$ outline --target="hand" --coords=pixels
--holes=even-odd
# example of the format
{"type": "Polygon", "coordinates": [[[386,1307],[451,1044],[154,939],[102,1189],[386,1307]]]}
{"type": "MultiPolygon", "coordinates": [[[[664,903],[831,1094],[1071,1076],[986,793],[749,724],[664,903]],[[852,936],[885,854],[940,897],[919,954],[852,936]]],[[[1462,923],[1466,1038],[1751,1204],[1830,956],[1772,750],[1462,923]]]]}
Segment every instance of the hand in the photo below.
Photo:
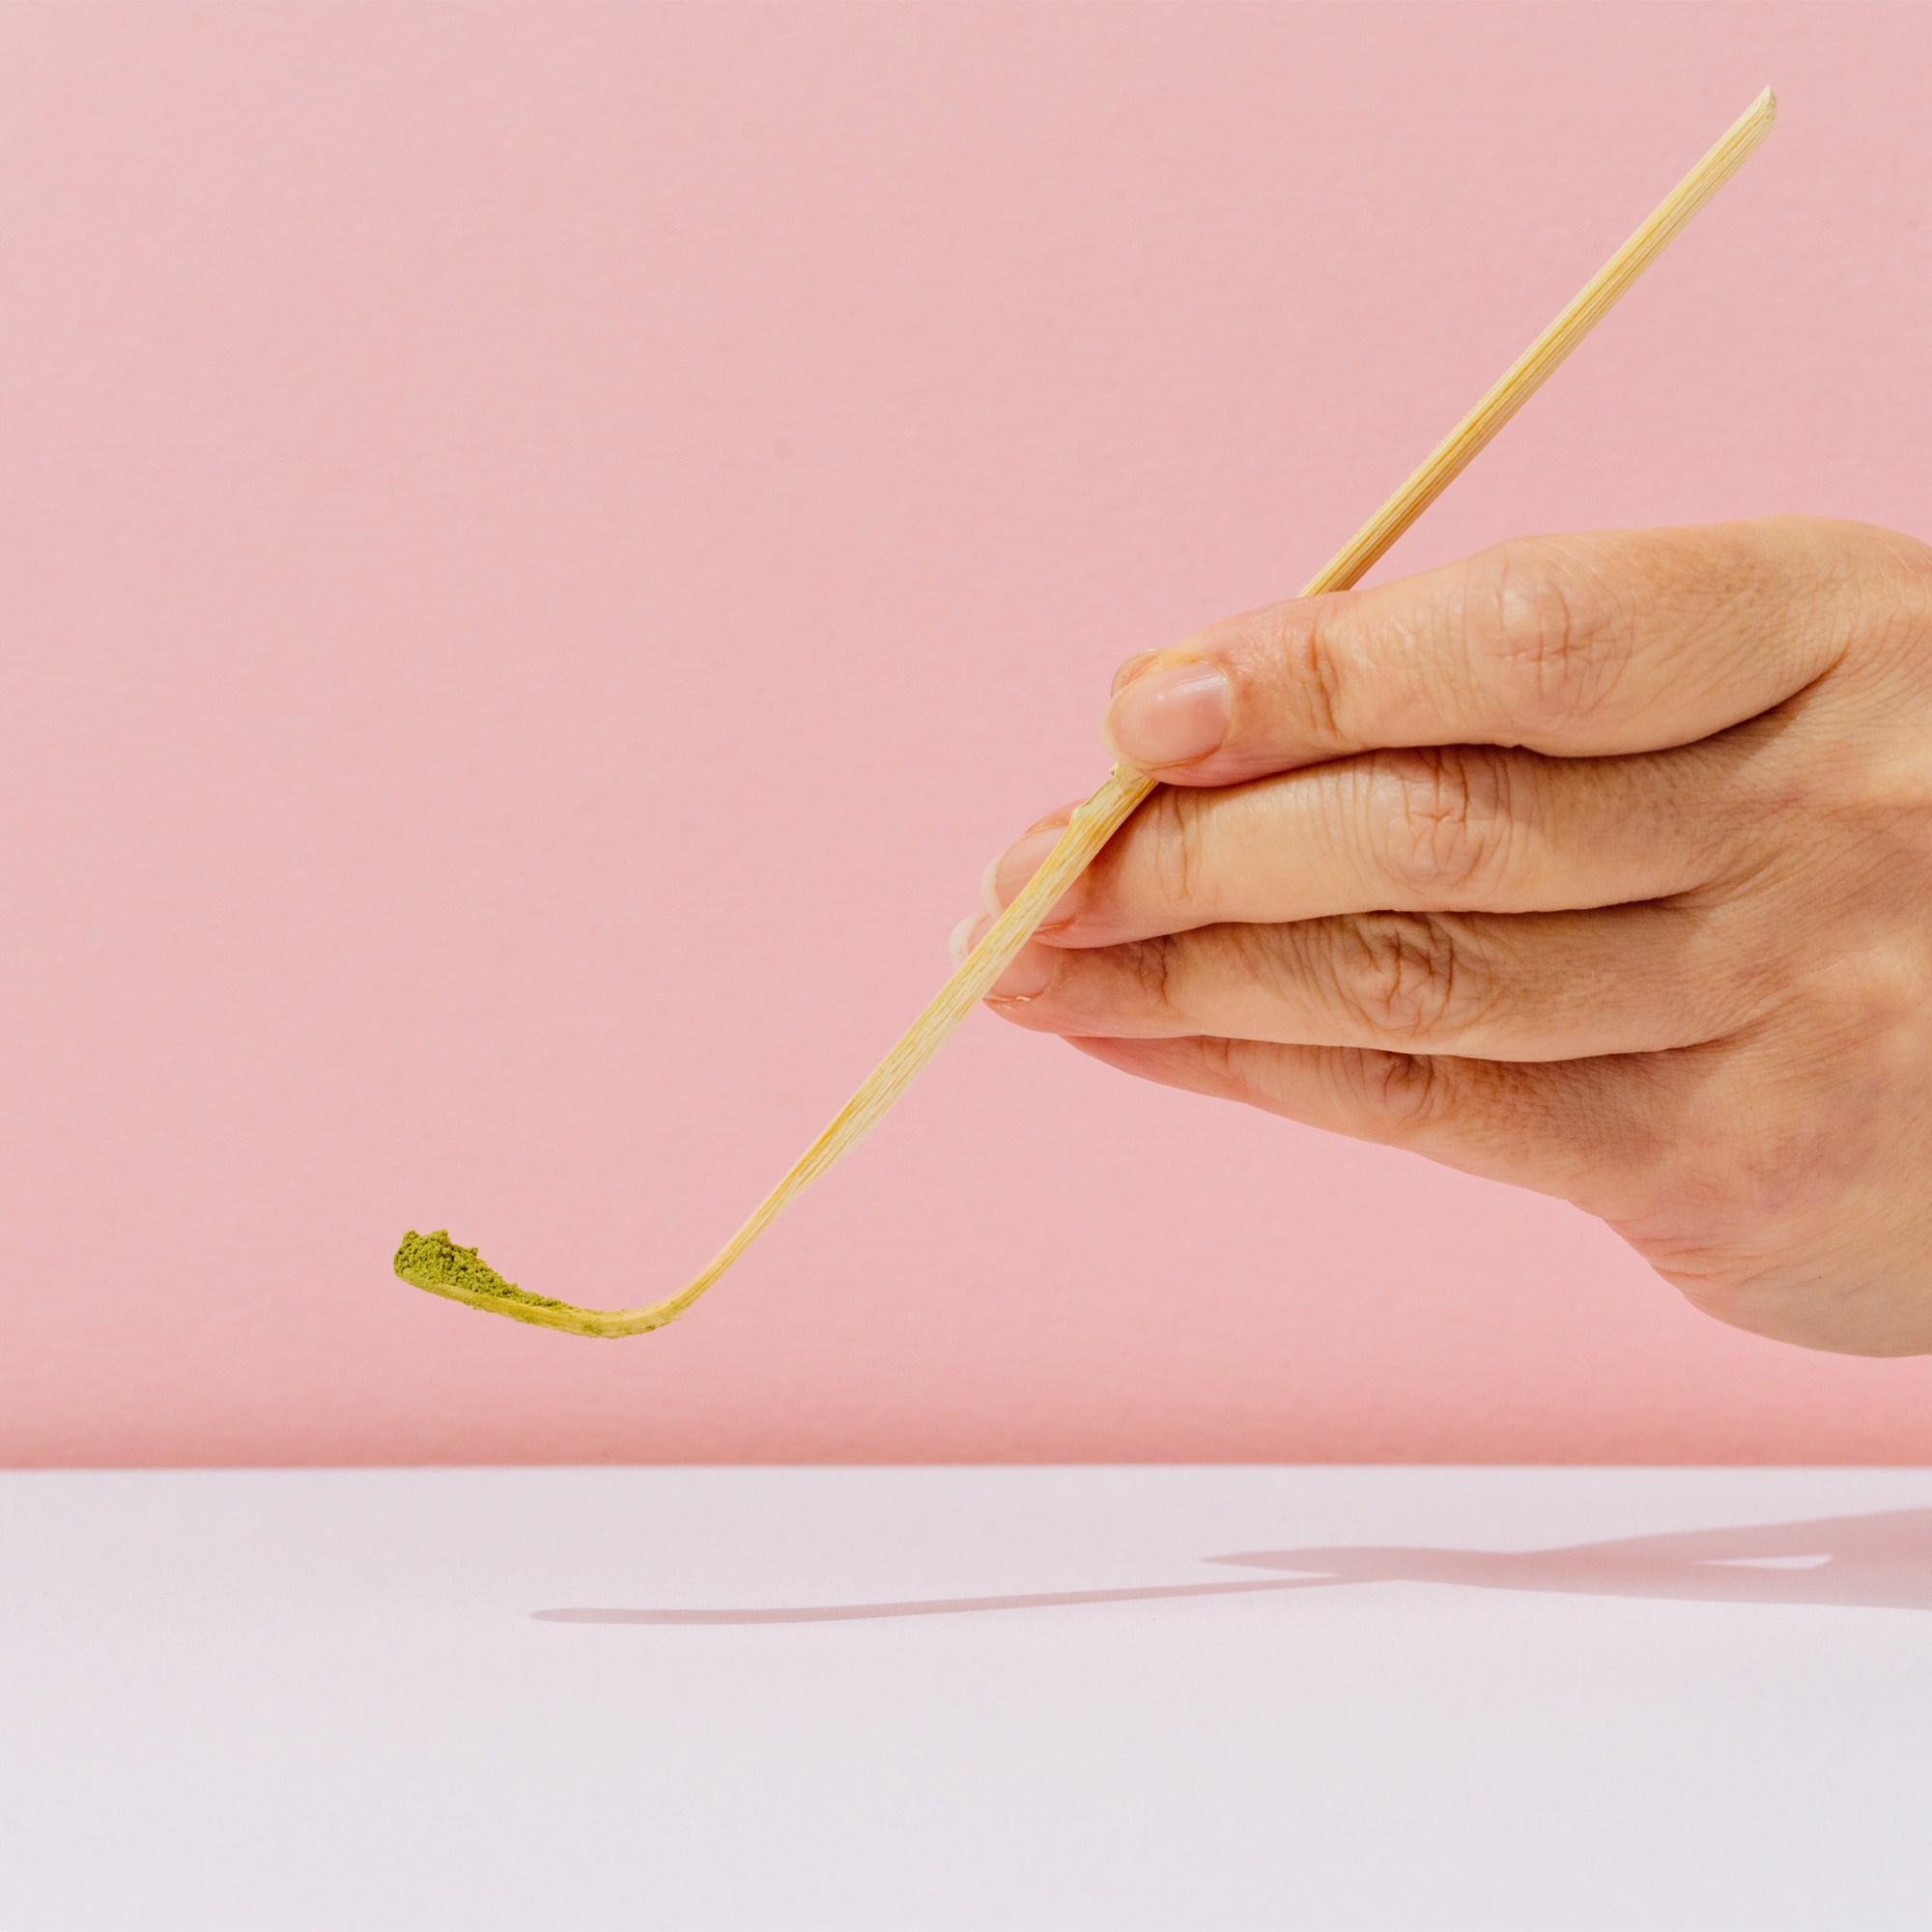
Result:
{"type": "MultiPolygon", "coordinates": [[[[994,1009],[1127,1072],[1425,1154],[1452,1166],[1564,1198],[1603,1218],[1697,1306],[1727,1322],[1807,1347],[1876,1355],[1932,1351],[1932,549],[1875,527],[1792,518],[1687,529],[1525,540],[1371,591],[1283,603],[1123,666],[1103,726],[1115,754],[1164,781],[994,987],[994,1009]]],[[[1053,843],[1063,810],[987,868],[988,903],[1009,903],[1053,843]]]]}

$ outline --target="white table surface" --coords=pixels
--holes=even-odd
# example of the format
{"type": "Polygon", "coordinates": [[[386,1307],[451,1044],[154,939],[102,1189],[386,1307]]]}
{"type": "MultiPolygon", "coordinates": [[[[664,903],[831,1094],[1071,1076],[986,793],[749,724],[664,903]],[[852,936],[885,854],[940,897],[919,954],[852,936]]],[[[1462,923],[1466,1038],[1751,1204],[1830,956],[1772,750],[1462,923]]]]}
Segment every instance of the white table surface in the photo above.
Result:
{"type": "Polygon", "coordinates": [[[1932,1472],[1186,1468],[16,1473],[0,1476],[0,1924],[38,1928],[1872,1928],[1932,1924],[1932,1472]]]}

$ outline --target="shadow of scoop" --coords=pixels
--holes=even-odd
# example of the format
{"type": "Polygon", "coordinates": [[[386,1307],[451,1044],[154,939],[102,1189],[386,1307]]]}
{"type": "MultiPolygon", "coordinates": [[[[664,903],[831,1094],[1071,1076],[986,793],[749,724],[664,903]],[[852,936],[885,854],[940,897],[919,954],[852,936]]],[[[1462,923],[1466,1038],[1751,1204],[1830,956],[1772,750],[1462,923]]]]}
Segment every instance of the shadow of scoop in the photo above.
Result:
{"type": "Polygon", "coordinates": [[[1298,1573],[1270,1579],[947,1599],[772,1607],[553,1608],[533,1611],[533,1619],[552,1623],[652,1625],[764,1625],[858,1621],[1256,1594],[1394,1581],[1442,1583],[1481,1589],[1801,1605],[1932,1609],[1932,1507],[1738,1528],[1715,1528],[1525,1551],[1352,1546],[1253,1551],[1206,1559],[1219,1564],[1298,1573]]]}
{"type": "Polygon", "coordinates": [[[1028,1609],[1210,1596],[1275,1592],[1328,1583],[1327,1577],[1299,1577],[1292,1579],[1145,1587],[938,1600],[766,1608],[558,1608],[532,1612],[534,1620],[558,1623],[688,1625],[794,1624],[925,1616],[998,1610],[1028,1609]]]}

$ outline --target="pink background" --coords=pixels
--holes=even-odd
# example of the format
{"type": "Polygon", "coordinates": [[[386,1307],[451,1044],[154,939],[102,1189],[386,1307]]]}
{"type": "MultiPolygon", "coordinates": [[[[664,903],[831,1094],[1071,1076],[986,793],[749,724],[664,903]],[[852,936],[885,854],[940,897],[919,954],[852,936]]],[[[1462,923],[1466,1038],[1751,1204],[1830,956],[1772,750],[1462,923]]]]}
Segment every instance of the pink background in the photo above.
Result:
{"type": "Polygon", "coordinates": [[[979,1014],[892,1121],[683,1324],[614,1349],[491,1321],[401,1287],[387,1265],[402,1230],[446,1225],[528,1287],[611,1303],[665,1293],[712,1251],[931,992],[986,858],[1104,770],[1094,722],[1119,658],[1293,591],[1769,79],[1784,107],[1773,142],[1382,570],[1408,571],[1517,531],[1814,509],[1932,533],[1932,176],[1922,155],[1932,9],[1821,6],[224,7],[141,4],[0,11],[0,517],[6,879],[0,1458],[16,1463],[698,1460],[1932,1461],[1932,1364],[1806,1356],[1702,1321],[1602,1229],[1565,1207],[1124,1079],[979,1014]]]}

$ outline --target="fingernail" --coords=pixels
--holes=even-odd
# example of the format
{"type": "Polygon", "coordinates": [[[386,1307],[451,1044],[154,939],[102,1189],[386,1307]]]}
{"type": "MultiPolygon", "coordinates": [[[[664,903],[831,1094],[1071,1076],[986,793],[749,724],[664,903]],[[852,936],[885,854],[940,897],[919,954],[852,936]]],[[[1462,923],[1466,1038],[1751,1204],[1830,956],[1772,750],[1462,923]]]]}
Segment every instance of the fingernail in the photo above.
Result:
{"type": "MultiPolygon", "coordinates": [[[[1039,996],[1051,981],[1056,964],[1053,949],[1029,942],[983,997],[994,1000],[1022,1001],[1039,996]]],[[[992,916],[977,913],[958,923],[951,935],[950,947],[955,970],[990,931],[994,922],[992,916]]]]}
{"type": "Polygon", "coordinates": [[[972,949],[991,926],[993,919],[982,913],[972,913],[960,921],[952,931],[949,938],[949,952],[955,970],[964,963],[972,949]]]}
{"type": "Polygon", "coordinates": [[[1054,949],[1030,942],[1020,952],[989,989],[985,997],[994,1001],[1020,1002],[1032,1000],[1044,993],[1054,977],[1057,961],[1054,949]]]}
{"type": "Polygon", "coordinates": [[[1161,654],[1157,651],[1144,651],[1131,656],[1122,664],[1115,674],[1110,687],[1110,695],[1117,695],[1123,687],[1132,682],[1161,654]]]}
{"type": "MultiPolygon", "coordinates": [[[[1058,844],[1065,827],[1051,827],[1027,835],[990,862],[982,877],[982,900],[988,911],[997,915],[1017,896],[1058,844]]],[[[1042,923],[1051,923],[1061,919],[1074,895],[1069,892],[1042,923]]]]}
{"type": "Polygon", "coordinates": [[[1103,723],[1103,735],[1114,754],[1146,771],[1195,761],[1221,745],[1232,718],[1232,689],[1226,676],[1215,665],[1194,662],[1148,672],[1123,688],[1112,698],[1103,723]]]}

